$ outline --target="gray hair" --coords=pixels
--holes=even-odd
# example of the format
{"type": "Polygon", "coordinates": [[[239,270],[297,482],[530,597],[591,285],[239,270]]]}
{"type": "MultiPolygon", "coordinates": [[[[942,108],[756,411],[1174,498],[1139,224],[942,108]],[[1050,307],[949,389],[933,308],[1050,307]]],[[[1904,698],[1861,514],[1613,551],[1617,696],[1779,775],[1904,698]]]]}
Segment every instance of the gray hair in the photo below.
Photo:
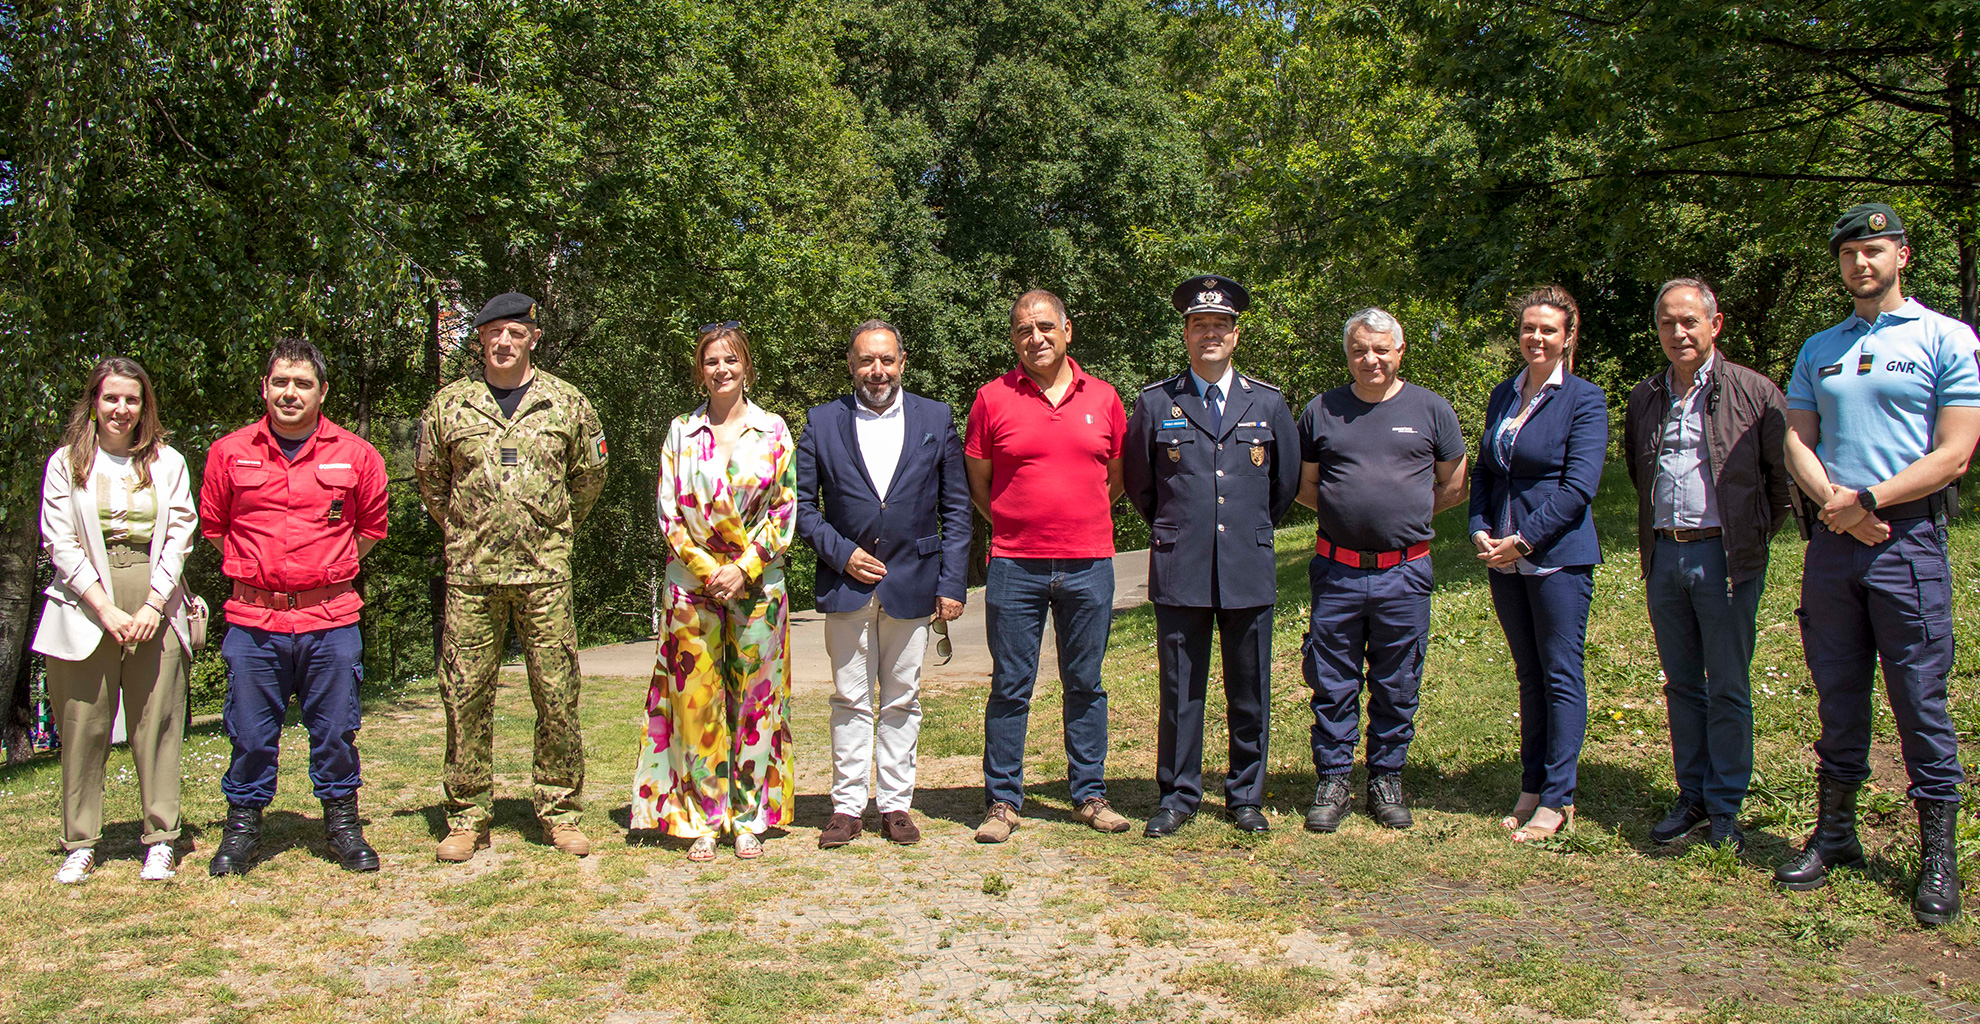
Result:
{"type": "Polygon", "coordinates": [[[1360,309],[1347,320],[1342,333],[1344,352],[1350,342],[1353,333],[1357,327],[1362,327],[1373,333],[1390,335],[1399,344],[1406,344],[1403,328],[1393,316],[1384,310],[1374,307],[1360,309]]]}
{"type": "Polygon", "coordinates": [[[851,332],[848,344],[848,357],[860,336],[873,331],[887,331],[894,339],[900,356],[905,357],[906,349],[899,330],[893,323],[880,319],[868,319],[855,326],[851,332]]]}
{"type": "Polygon", "coordinates": [[[1674,289],[1687,288],[1695,290],[1700,296],[1707,318],[1717,315],[1719,310],[1717,297],[1711,288],[1703,281],[1697,278],[1684,277],[1669,280],[1660,287],[1653,305],[1653,323],[1664,296],[1674,289]]]}

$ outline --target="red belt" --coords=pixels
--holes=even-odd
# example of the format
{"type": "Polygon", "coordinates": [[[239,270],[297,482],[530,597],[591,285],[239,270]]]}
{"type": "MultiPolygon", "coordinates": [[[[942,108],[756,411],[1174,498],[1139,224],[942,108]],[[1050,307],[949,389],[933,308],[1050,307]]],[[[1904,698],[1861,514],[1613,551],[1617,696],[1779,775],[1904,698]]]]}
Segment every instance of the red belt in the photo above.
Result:
{"type": "Polygon", "coordinates": [[[1315,550],[1318,555],[1352,567],[1367,569],[1387,569],[1403,563],[1427,556],[1430,551],[1429,541],[1420,542],[1402,550],[1381,552],[1364,552],[1347,549],[1331,543],[1323,537],[1316,536],[1315,550]]]}
{"type": "Polygon", "coordinates": [[[290,610],[320,605],[354,590],[354,585],[349,581],[298,592],[279,592],[264,590],[235,581],[232,596],[234,600],[260,607],[276,610],[290,610]]]}

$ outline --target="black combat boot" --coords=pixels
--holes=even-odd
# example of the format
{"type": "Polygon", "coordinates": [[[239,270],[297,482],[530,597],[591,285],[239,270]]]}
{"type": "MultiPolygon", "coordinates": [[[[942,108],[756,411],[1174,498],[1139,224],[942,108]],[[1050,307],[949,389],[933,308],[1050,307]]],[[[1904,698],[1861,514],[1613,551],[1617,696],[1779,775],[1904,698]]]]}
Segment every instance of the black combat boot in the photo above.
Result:
{"type": "Polygon", "coordinates": [[[1859,786],[1834,779],[1826,775],[1818,775],[1818,821],[1803,850],[1775,869],[1775,881],[1784,889],[1800,891],[1818,888],[1826,884],[1829,869],[1841,866],[1864,868],[1864,858],[1856,833],[1856,798],[1859,786]]]}
{"type": "Polygon", "coordinates": [[[381,866],[376,852],[366,843],[359,820],[356,793],[341,798],[322,800],[325,834],[330,850],[346,871],[376,871],[381,866]]]}
{"type": "Polygon", "coordinates": [[[1407,829],[1413,826],[1413,818],[1405,802],[1399,773],[1370,775],[1367,788],[1367,811],[1374,819],[1385,827],[1393,829],[1407,829]]]}
{"type": "Polygon", "coordinates": [[[262,821],[262,808],[230,804],[227,817],[222,828],[222,840],[209,864],[209,874],[216,877],[231,874],[245,874],[258,852],[262,821]]]}
{"type": "Polygon", "coordinates": [[[1960,883],[1957,868],[1957,823],[1958,801],[1916,800],[1920,832],[1920,875],[1912,907],[1915,919],[1922,925],[1934,926],[1948,924],[1959,914],[1961,906],[1960,883]]]}
{"type": "Polygon", "coordinates": [[[1348,774],[1342,773],[1322,776],[1305,816],[1304,826],[1307,830],[1320,833],[1334,833],[1349,812],[1351,797],[1348,774]]]}

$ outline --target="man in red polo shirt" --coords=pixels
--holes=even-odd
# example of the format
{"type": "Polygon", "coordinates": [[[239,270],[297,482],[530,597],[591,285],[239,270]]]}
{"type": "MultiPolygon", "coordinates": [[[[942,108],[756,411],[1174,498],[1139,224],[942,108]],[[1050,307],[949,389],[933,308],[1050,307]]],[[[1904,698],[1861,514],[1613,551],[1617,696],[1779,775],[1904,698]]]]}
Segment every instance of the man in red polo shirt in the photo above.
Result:
{"type": "Polygon", "coordinates": [[[984,613],[994,669],[985,717],[984,766],[987,812],[975,838],[984,843],[1004,842],[1018,826],[1024,798],[1022,774],[1028,715],[1046,614],[1052,615],[1064,695],[1064,739],[1075,818],[1102,832],[1125,832],[1131,822],[1110,808],[1105,794],[1104,765],[1107,743],[1107,701],[1100,674],[1111,624],[1114,591],[1112,502],[1123,493],[1122,458],[1127,416],[1115,388],[1085,372],[1066,354],[1073,331],[1063,301],[1047,290],[1021,294],[1011,311],[1011,335],[1019,366],[980,388],[967,420],[964,460],[973,502],[993,525],[984,613]]]}
{"type": "Polygon", "coordinates": [[[263,811],[275,795],[281,730],[291,696],[298,700],[310,741],[310,776],[322,805],[329,849],[347,871],[376,871],[380,860],[363,838],[355,800],[361,782],[355,736],[358,729],[362,646],[358,622],[363,601],[353,586],[360,558],[387,534],[386,472],[373,446],[322,416],[326,362],[315,346],[301,339],[282,339],[269,356],[263,387],[266,417],[218,440],[208,452],[200,496],[201,532],[221,550],[224,572],[235,584],[224,611],[230,627],[222,644],[231,682],[222,722],[233,744],[231,764],[221,783],[230,808],[209,872],[215,876],[246,873],[257,852],[263,811]]]}

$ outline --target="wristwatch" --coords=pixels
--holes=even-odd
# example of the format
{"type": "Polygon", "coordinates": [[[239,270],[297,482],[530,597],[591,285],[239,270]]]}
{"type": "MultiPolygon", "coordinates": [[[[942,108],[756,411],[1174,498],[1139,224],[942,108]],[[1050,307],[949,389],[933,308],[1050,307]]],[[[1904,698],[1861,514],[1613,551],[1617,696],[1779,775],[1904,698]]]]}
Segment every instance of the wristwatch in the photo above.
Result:
{"type": "Polygon", "coordinates": [[[1516,534],[1514,538],[1514,545],[1517,552],[1523,557],[1530,556],[1534,550],[1530,544],[1522,537],[1516,534]]]}
{"type": "Polygon", "coordinates": [[[1866,487],[1857,491],[1857,504],[1867,512],[1875,512],[1878,506],[1877,500],[1872,490],[1866,487]]]}

